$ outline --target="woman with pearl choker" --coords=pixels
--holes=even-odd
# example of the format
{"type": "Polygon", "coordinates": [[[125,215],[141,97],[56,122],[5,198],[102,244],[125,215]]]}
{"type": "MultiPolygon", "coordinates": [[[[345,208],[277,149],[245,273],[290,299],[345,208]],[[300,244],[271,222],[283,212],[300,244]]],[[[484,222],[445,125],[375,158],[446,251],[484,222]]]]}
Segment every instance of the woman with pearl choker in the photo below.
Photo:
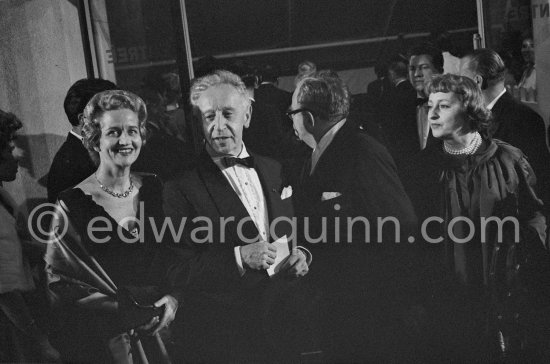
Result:
{"type": "Polygon", "coordinates": [[[491,140],[484,137],[484,131],[490,122],[490,112],[484,105],[482,94],[476,83],[467,77],[444,74],[431,79],[426,89],[429,94],[428,117],[433,136],[442,142],[422,151],[414,168],[415,177],[410,187],[411,196],[420,217],[431,218],[435,222],[425,226],[423,237],[428,243],[432,272],[425,279],[430,279],[429,306],[433,309],[434,325],[431,337],[441,344],[438,359],[465,361],[499,361],[505,358],[528,357],[536,352],[532,337],[541,333],[532,328],[537,324],[524,319],[533,316],[533,307],[526,301],[523,293],[527,286],[534,287],[526,271],[532,268],[531,256],[547,256],[544,246],[546,223],[541,211],[542,203],[535,191],[536,176],[521,150],[499,140],[491,140]],[[490,218],[509,219],[518,223],[504,222],[500,228],[497,223],[482,223],[490,218]]]}

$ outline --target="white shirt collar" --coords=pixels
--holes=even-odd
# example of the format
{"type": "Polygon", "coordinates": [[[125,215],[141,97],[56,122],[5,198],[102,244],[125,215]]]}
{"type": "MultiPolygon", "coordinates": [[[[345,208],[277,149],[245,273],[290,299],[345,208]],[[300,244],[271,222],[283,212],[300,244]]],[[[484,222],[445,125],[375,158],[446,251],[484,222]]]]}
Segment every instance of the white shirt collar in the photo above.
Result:
{"type": "Polygon", "coordinates": [[[496,103],[506,92],[507,91],[504,87],[500,94],[496,97],[487,105],[487,109],[492,110],[492,109],[496,103]]]}
{"type": "Polygon", "coordinates": [[[346,123],[346,119],[345,118],[338,122],[330,129],[325,133],[319,142],[316,146],[312,153],[312,158],[311,173],[314,169],[321,156],[331,143],[337,133],[346,123]]]}
{"type": "Polygon", "coordinates": [[[83,141],[83,137],[80,135],[76,133],[72,130],[70,130],[70,133],[74,135],[76,137],[81,141],[83,141]]]}
{"type": "Polygon", "coordinates": [[[322,154],[330,144],[334,138],[336,134],[344,125],[346,121],[346,119],[342,119],[342,120],[338,122],[330,129],[323,136],[317,145],[315,149],[317,151],[322,154]]]}

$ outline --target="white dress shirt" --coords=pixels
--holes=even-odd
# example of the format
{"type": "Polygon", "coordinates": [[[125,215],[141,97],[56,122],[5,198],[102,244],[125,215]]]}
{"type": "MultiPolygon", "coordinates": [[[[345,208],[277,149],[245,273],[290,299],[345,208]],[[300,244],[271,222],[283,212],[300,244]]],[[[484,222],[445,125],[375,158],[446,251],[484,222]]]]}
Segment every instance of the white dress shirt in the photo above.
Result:
{"type": "MultiPolygon", "coordinates": [[[[254,168],[249,168],[240,164],[229,167],[224,166],[223,157],[213,157],[212,159],[222,172],[224,176],[240,199],[258,230],[261,241],[268,241],[269,223],[267,207],[264,196],[262,186],[257,173],[254,168]]],[[[240,246],[236,246],[234,250],[236,259],[241,275],[245,273],[240,252],[240,246]]],[[[241,152],[235,157],[240,158],[250,157],[243,143],[241,152]]]]}

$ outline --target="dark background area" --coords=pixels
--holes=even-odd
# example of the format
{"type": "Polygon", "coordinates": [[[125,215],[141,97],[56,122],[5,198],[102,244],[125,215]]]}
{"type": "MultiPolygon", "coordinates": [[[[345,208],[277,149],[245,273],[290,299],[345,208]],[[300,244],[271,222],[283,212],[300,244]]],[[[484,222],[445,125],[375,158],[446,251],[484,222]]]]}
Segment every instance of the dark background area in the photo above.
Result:
{"type": "MultiPolygon", "coordinates": [[[[472,46],[472,36],[477,26],[476,5],[475,0],[310,0],[186,0],[192,56],[195,60],[208,55],[221,56],[230,61],[235,57],[257,66],[266,63],[275,64],[281,66],[281,75],[295,75],[298,63],[306,59],[311,60],[321,68],[330,68],[338,70],[372,67],[380,60],[397,52],[404,52],[411,46],[430,39],[428,35],[410,37],[411,34],[435,32],[445,30],[450,31],[458,52],[469,50],[472,46]],[[368,43],[279,52],[259,55],[231,56],[242,52],[261,51],[301,46],[311,46],[386,37],[395,37],[390,40],[378,40],[368,43]],[[464,28],[474,29],[466,32],[452,32],[464,28]]],[[[118,83],[133,89],[137,88],[136,80],[148,79],[151,75],[178,70],[177,61],[185,64],[181,19],[179,15],[179,1],[122,0],[106,2],[108,18],[118,83]]]]}

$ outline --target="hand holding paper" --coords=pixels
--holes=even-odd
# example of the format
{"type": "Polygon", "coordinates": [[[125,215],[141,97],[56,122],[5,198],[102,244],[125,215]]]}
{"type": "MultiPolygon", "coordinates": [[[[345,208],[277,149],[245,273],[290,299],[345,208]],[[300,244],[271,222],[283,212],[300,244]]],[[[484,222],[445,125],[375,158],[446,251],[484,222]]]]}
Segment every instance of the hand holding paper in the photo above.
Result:
{"type": "Polygon", "coordinates": [[[306,256],[302,251],[297,248],[293,248],[292,251],[289,251],[288,244],[288,240],[285,235],[283,238],[279,239],[271,244],[277,244],[277,257],[274,264],[267,270],[270,276],[276,275],[278,277],[298,277],[307,274],[308,270],[308,266],[306,256]]]}
{"type": "Polygon", "coordinates": [[[290,254],[287,237],[285,235],[270,244],[275,247],[277,252],[277,255],[274,262],[267,270],[268,274],[271,276],[280,271],[280,265],[286,257],[287,258],[290,254]]]}

